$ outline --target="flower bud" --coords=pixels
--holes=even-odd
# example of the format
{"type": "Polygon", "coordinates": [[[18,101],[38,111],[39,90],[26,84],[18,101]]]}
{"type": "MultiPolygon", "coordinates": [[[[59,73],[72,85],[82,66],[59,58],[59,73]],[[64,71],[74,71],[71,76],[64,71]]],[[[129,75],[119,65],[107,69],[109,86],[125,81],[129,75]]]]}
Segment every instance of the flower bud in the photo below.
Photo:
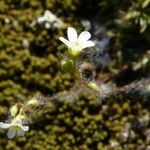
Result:
{"type": "Polygon", "coordinates": [[[38,104],[38,100],[35,98],[33,98],[26,103],[29,105],[37,105],[38,104]]]}
{"type": "Polygon", "coordinates": [[[61,67],[63,71],[67,72],[71,72],[73,70],[74,66],[74,64],[72,60],[62,60],[61,63],[61,67]]]}
{"type": "Polygon", "coordinates": [[[98,85],[94,82],[90,82],[89,84],[88,82],[88,87],[94,90],[99,91],[99,89],[98,85]]]}
{"type": "Polygon", "coordinates": [[[18,111],[18,109],[17,105],[15,105],[10,108],[10,113],[12,117],[15,117],[17,115],[18,111]]]}

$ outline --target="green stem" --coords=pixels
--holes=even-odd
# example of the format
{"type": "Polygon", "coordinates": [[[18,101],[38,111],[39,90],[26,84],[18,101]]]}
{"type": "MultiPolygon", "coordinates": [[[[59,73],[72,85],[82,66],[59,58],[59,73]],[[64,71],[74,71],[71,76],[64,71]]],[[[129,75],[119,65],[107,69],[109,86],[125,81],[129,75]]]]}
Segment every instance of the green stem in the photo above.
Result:
{"type": "Polygon", "coordinates": [[[74,71],[76,79],[81,80],[82,80],[82,78],[77,66],[77,62],[76,59],[73,59],[74,65],[74,71]]]}
{"type": "Polygon", "coordinates": [[[77,63],[76,59],[73,59],[74,65],[74,72],[72,73],[75,73],[75,78],[82,83],[89,89],[91,90],[91,89],[97,92],[99,90],[96,90],[88,85],[89,83],[83,79],[81,74],[78,69],[77,64],[77,63]]]}

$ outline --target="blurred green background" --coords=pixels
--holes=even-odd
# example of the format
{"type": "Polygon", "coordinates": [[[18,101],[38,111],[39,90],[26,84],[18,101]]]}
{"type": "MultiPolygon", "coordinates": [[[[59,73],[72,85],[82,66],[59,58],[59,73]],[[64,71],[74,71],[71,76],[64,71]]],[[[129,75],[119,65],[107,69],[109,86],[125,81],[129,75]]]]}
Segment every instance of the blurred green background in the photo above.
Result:
{"type": "MultiPolygon", "coordinates": [[[[60,67],[60,60],[59,53],[65,53],[65,46],[58,40],[60,36],[66,36],[66,30],[69,25],[75,28],[80,32],[85,29],[89,29],[92,34],[93,39],[97,42],[108,40],[106,46],[103,42],[97,49],[101,48],[100,46],[104,45],[104,50],[108,57],[102,59],[102,62],[95,64],[97,77],[97,80],[101,80],[104,82],[111,81],[118,87],[137,81],[144,77],[148,77],[150,68],[150,10],[150,0],[85,0],[1,0],[0,3],[0,120],[4,121],[7,117],[8,108],[17,102],[25,102],[33,96],[50,96],[62,91],[67,90],[74,86],[74,81],[71,75],[62,71],[60,67]],[[37,18],[43,15],[45,10],[49,10],[59,18],[65,25],[64,27],[53,27],[45,28],[45,26],[37,23],[37,18]],[[103,72],[100,71],[103,66],[103,72]]],[[[0,129],[0,149],[3,150],[52,150],[107,150],[150,150],[150,122],[149,101],[144,94],[140,97],[131,92],[133,97],[127,96],[124,98],[113,98],[101,105],[89,102],[92,101],[88,96],[82,95],[78,97],[78,102],[71,105],[63,102],[55,106],[41,110],[43,113],[39,119],[33,121],[33,123],[30,127],[30,131],[24,136],[9,140],[6,135],[6,131],[0,129]]]]}

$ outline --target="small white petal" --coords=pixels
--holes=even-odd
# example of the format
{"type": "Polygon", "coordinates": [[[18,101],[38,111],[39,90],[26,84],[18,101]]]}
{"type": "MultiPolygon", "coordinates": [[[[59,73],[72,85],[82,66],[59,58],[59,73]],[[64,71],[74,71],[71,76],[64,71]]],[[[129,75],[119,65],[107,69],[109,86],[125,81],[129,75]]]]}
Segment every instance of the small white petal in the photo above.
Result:
{"type": "Polygon", "coordinates": [[[49,16],[50,12],[49,10],[45,10],[44,16],[49,16]]]}
{"type": "Polygon", "coordinates": [[[75,42],[77,39],[77,33],[75,29],[70,27],[69,26],[67,32],[68,40],[71,42],[75,42]]]}
{"type": "Polygon", "coordinates": [[[89,41],[85,42],[82,46],[82,49],[89,47],[93,47],[95,45],[93,41],[89,41]]]}
{"type": "Polygon", "coordinates": [[[16,129],[12,127],[10,127],[7,133],[8,138],[10,139],[14,138],[14,137],[16,134],[16,129]]]}
{"type": "Polygon", "coordinates": [[[59,40],[61,41],[69,47],[71,46],[70,42],[66,39],[62,37],[60,37],[59,40]]]}
{"type": "Polygon", "coordinates": [[[81,32],[81,33],[78,38],[79,41],[84,41],[82,42],[89,40],[91,36],[91,35],[88,31],[85,31],[81,32]]]}
{"type": "Polygon", "coordinates": [[[11,125],[6,123],[0,122],[0,128],[6,129],[10,127],[11,125]]]}
{"type": "Polygon", "coordinates": [[[48,29],[50,29],[51,26],[50,23],[46,22],[45,24],[45,28],[48,29]]]}
{"type": "Polygon", "coordinates": [[[18,129],[17,130],[17,135],[19,136],[23,136],[25,134],[23,130],[20,128],[18,129]]]}
{"type": "Polygon", "coordinates": [[[44,22],[45,20],[45,18],[43,17],[39,17],[37,20],[37,21],[39,24],[44,22]]]}
{"type": "Polygon", "coordinates": [[[23,126],[22,128],[24,132],[25,130],[25,132],[29,130],[29,127],[28,126],[23,126]]]}

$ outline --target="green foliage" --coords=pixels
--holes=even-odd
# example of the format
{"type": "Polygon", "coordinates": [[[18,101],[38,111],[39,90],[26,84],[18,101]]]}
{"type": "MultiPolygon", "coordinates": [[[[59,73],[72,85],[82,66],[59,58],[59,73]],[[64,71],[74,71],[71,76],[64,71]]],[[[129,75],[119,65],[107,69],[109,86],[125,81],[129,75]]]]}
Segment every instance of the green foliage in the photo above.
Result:
{"type": "MultiPolygon", "coordinates": [[[[52,0],[1,0],[0,3],[0,62],[0,113],[1,120],[5,118],[4,116],[8,111],[9,107],[13,105],[17,101],[27,102],[28,98],[37,95],[54,95],[58,92],[68,89],[73,86],[72,79],[70,74],[65,74],[60,68],[60,60],[58,56],[58,49],[63,49],[58,40],[59,36],[63,34],[61,30],[47,30],[39,26],[32,27],[33,21],[47,9],[49,9],[65,21],[70,21],[70,25],[78,24],[75,15],[88,18],[89,11],[96,7],[92,13],[92,17],[98,13],[101,19],[99,22],[105,24],[112,36],[114,50],[112,52],[115,61],[124,54],[122,51],[124,47],[132,45],[133,48],[139,45],[142,47],[149,47],[149,27],[150,21],[149,4],[149,0],[120,1],[118,0],[111,1],[105,0],[94,1],[52,0]],[[141,42],[146,40],[146,44],[141,42]],[[116,53],[116,50],[122,53],[116,53]]],[[[120,150],[126,149],[130,150],[141,148],[145,149],[149,143],[148,138],[148,130],[149,122],[143,119],[149,116],[148,107],[142,100],[136,99],[132,102],[119,102],[115,103],[113,98],[112,103],[101,106],[91,103],[87,96],[81,96],[76,104],[69,104],[61,103],[53,109],[49,109],[43,114],[41,118],[36,120],[31,126],[31,130],[24,136],[12,140],[8,140],[3,130],[0,130],[0,149],[4,149],[8,150],[13,149],[17,150],[24,149],[35,149],[39,150],[44,149],[51,150],[63,149],[68,150],[72,149],[76,150],[81,149],[81,150],[94,149],[107,150],[111,149],[120,150]],[[126,138],[128,132],[131,134],[126,138]]],[[[124,64],[124,59],[119,62],[124,64]]],[[[135,48],[134,53],[139,52],[135,48]]],[[[39,118],[41,114],[36,114],[39,118]]],[[[113,67],[116,67],[116,62],[113,67]]]]}
{"type": "Polygon", "coordinates": [[[81,96],[79,103],[74,105],[67,105],[61,104],[55,109],[49,110],[43,115],[41,120],[36,120],[32,127],[31,131],[27,133],[25,137],[17,137],[15,141],[11,140],[1,139],[1,149],[3,145],[7,149],[19,149],[21,144],[24,149],[42,149],[43,147],[46,149],[71,149],[69,148],[78,149],[105,149],[121,149],[121,150],[125,148],[130,149],[136,149],[144,144],[147,145],[148,143],[145,136],[147,128],[146,122],[139,122],[141,117],[142,119],[148,115],[148,109],[140,103],[131,102],[117,103],[119,104],[112,103],[109,105],[103,105],[102,108],[96,105],[87,102],[90,100],[88,100],[81,96]],[[139,128],[135,125],[142,125],[142,128],[139,128]],[[125,135],[129,133],[131,136],[127,137],[125,135]],[[118,144],[113,148],[113,143],[118,144]],[[132,108],[129,106],[133,106],[132,108]]]}
{"type": "Polygon", "coordinates": [[[73,13],[75,12],[78,7],[77,7],[79,4],[79,0],[74,0],[76,1],[72,0],[62,0],[64,1],[60,0],[45,0],[45,6],[46,8],[51,10],[52,11],[56,12],[57,14],[63,16],[61,17],[65,16],[68,17],[72,17],[73,13]]]}
{"type": "Polygon", "coordinates": [[[144,50],[149,48],[150,44],[149,38],[150,30],[149,25],[150,27],[150,1],[148,0],[128,0],[130,1],[122,0],[123,1],[115,0],[111,1],[103,0],[99,2],[99,12],[97,16],[96,15],[96,19],[99,19],[99,22],[101,22],[105,24],[109,30],[108,34],[112,37],[112,42],[113,52],[114,50],[113,56],[118,59],[116,59],[116,64],[120,64],[126,62],[137,59],[136,57],[139,53],[141,55],[142,53],[146,51],[144,50]]]}
{"type": "Polygon", "coordinates": [[[1,10],[0,23],[1,32],[0,35],[1,38],[0,43],[0,63],[1,61],[0,68],[0,72],[1,84],[0,82],[1,90],[1,102],[5,97],[5,101],[7,101],[8,97],[12,97],[13,100],[15,96],[23,97],[29,95],[44,94],[51,94],[54,92],[62,90],[70,86],[69,79],[70,81],[70,75],[65,75],[60,71],[58,58],[56,57],[57,52],[58,38],[53,36],[60,33],[48,33],[50,32],[41,28],[37,27],[32,28],[31,24],[41,12],[41,5],[40,1],[34,1],[34,3],[29,1],[4,1],[3,5],[9,7],[9,11],[5,10],[5,11],[1,10]],[[35,93],[31,94],[31,89],[35,93]]]}

